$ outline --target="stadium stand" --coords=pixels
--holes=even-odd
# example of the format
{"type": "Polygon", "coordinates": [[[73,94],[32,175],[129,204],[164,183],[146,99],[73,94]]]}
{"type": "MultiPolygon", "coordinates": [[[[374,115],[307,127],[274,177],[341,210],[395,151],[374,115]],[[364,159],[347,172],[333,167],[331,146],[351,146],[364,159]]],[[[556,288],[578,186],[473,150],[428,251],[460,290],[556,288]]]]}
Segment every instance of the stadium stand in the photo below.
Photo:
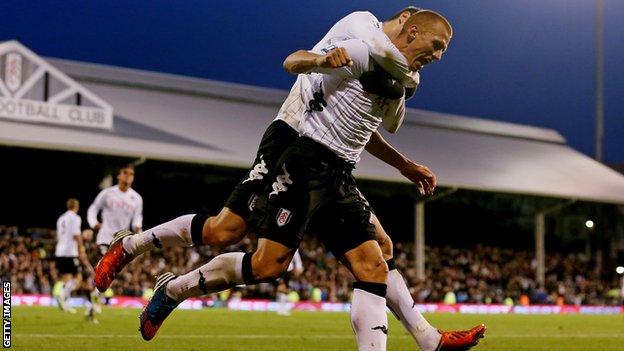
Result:
{"type": "MultiPolygon", "coordinates": [[[[546,285],[542,290],[534,280],[535,262],[532,252],[497,247],[477,246],[470,248],[440,247],[427,247],[427,280],[417,281],[414,265],[412,243],[396,243],[395,252],[396,261],[408,282],[416,302],[523,304],[616,305],[620,303],[618,278],[614,276],[610,279],[600,275],[591,265],[589,259],[580,253],[548,253],[546,265],[546,285]]],[[[16,227],[0,226],[0,277],[14,281],[14,294],[49,294],[57,273],[52,257],[55,233],[52,229],[32,228],[21,231],[16,227]]],[[[314,300],[318,290],[321,301],[340,302],[349,300],[352,279],[345,267],[340,264],[316,242],[312,241],[304,242],[301,251],[305,269],[301,276],[289,278],[289,288],[297,293],[299,300],[314,300]]],[[[179,274],[195,268],[221,252],[208,247],[196,248],[176,248],[145,255],[135,261],[123,271],[112,287],[116,295],[141,296],[152,287],[154,275],[167,271],[179,274]]],[[[220,296],[241,296],[247,298],[274,298],[276,287],[272,284],[262,284],[257,286],[242,289],[235,294],[220,296]]],[[[242,242],[227,249],[244,251],[254,244],[254,240],[247,238],[242,242]]]]}

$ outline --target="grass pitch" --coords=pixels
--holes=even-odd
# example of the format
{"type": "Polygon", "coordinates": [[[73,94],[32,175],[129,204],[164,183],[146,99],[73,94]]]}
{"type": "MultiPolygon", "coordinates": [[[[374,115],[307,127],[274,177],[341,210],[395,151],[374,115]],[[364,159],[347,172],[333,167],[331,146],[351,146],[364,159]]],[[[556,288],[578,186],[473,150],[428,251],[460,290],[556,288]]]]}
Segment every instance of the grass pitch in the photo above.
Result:
{"type": "MultiPolygon", "coordinates": [[[[14,307],[12,311],[12,348],[16,350],[147,350],[151,351],[200,350],[355,350],[355,344],[347,313],[294,312],[291,317],[284,317],[268,312],[235,312],[222,309],[194,311],[176,310],[164,324],[155,339],[149,342],[143,341],[138,332],[138,309],[105,308],[96,325],[85,322],[82,312],[72,315],[51,307],[14,307]]],[[[448,329],[466,329],[483,321],[489,327],[486,336],[474,350],[584,350],[624,350],[624,315],[600,316],[574,315],[481,315],[427,314],[426,318],[436,327],[448,329]]],[[[418,350],[415,343],[393,316],[389,315],[390,326],[387,350],[418,350]]]]}

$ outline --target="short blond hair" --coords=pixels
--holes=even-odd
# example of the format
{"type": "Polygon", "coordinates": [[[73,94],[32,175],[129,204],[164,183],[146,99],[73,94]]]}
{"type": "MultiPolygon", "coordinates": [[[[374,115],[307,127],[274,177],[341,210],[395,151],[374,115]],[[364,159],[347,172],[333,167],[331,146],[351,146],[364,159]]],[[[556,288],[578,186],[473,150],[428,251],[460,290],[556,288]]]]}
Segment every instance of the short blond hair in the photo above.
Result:
{"type": "Polygon", "coordinates": [[[443,16],[435,11],[429,10],[420,10],[409,17],[402,28],[402,32],[406,32],[411,26],[419,24],[430,25],[435,22],[441,22],[446,28],[449,34],[449,37],[452,37],[453,33],[452,27],[448,20],[443,16]]]}
{"type": "Polygon", "coordinates": [[[66,205],[68,210],[74,209],[78,207],[79,205],[79,201],[75,198],[71,198],[67,200],[66,205]]]}

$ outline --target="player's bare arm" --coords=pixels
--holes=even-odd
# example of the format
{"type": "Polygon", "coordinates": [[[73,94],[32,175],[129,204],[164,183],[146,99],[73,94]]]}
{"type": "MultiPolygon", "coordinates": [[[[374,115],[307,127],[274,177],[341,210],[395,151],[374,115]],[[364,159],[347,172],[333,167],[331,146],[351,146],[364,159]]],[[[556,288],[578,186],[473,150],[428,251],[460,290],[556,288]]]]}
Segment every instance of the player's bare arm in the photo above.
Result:
{"type": "Polygon", "coordinates": [[[345,48],[338,47],[323,55],[316,54],[305,50],[299,50],[289,55],[283,63],[284,69],[290,73],[297,74],[307,73],[317,68],[337,68],[347,66],[351,66],[353,63],[348,53],[345,48]]]}
{"type": "Polygon", "coordinates": [[[94,270],[91,264],[88,259],[81,235],[76,235],[75,234],[74,239],[76,242],[78,247],[79,257],[80,262],[82,263],[84,267],[88,270],[90,274],[93,274],[94,270]]]}
{"type": "Polygon", "coordinates": [[[432,195],[436,186],[436,176],[428,167],[416,163],[411,160],[402,154],[386,141],[379,132],[374,132],[366,146],[366,150],[371,154],[385,163],[399,170],[401,174],[417,185],[421,195],[432,195]]]}

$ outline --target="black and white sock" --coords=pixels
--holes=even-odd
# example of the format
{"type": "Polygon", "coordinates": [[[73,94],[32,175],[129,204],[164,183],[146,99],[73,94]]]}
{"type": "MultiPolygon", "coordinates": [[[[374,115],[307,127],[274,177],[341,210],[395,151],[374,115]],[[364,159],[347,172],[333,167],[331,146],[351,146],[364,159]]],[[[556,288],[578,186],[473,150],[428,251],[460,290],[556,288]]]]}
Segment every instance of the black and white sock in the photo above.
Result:
{"type": "Polygon", "coordinates": [[[354,283],[353,288],[354,288],[350,314],[352,327],[355,333],[359,351],[371,351],[386,350],[386,345],[388,329],[388,324],[386,310],[386,284],[363,282],[359,281],[354,283]]]}
{"type": "Polygon", "coordinates": [[[236,252],[219,255],[206,264],[193,271],[177,277],[166,285],[166,294],[175,300],[180,302],[188,298],[219,292],[244,283],[243,274],[243,261],[246,254],[241,252],[236,252]]]}
{"type": "Polygon", "coordinates": [[[403,325],[416,341],[421,350],[426,351],[433,351],[439,343],[441,336],[437,329],[431,326],[416,307],[410,292],[400,272],[396,269],[391,269],[388,274],[387,283],[387,290],[386,297],[388,306],[403,325]]]}
{"type": "Polygon", "coordinates": [[[189,247],[193,246],[193,242],[191,234],[191,229],[193,218],[197,215],[189,214],[177,218],[149,229],[141,233],[129,236],[124,238],[122,244],[125,251],[133,256],[137,256],[151,250],[164,247],[189,247]]]}

